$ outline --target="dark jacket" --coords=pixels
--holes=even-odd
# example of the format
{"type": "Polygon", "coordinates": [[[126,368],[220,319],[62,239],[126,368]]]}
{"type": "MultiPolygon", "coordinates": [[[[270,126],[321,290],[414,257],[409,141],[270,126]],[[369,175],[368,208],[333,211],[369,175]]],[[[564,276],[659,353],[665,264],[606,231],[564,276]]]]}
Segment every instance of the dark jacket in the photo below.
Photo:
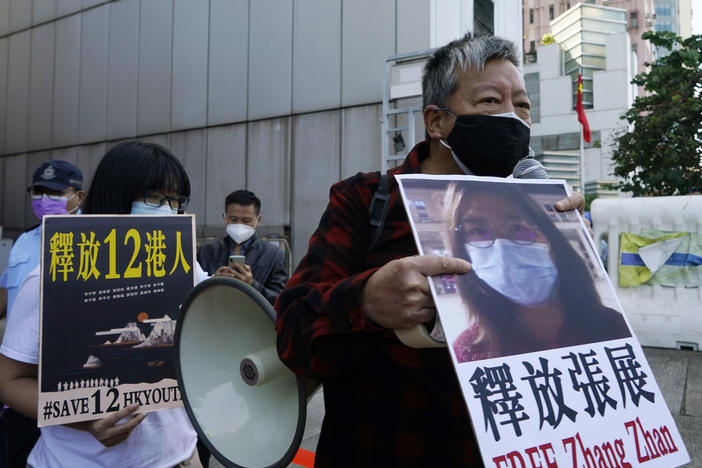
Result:
{"type": "Polygon", "coordinates": [[[392,260],[417,254],[417,247],[394,175],[420,173],[422,161],[428,157],[429,145],[424,141],[415,147],[401,166],[391,169],[388,188],[390,193],[384,225],[374,249],[369,249],[371,228],[368,208],[379,184],[379,173],[362,173],[331,186],[329,203],[316,231],[311,237],[308,250],[276,304],[277,349],[282,361],[299,376],[322,378],[324,389],[325,413],[316,452],[315,467],[375,467],[422,467],[461,468],[482,466],[466,407],[454,369],[446,349],[416,349],[403,345],[391,330],[380,327],[367,318],[360,299],[367,280],[378,269],[392,260]]]}
{"type": "MultiPolygon", "coordinates": [[[[246,262],[252,269],[253,281],[252,286],[258,291],[273,305],[278,295],[283,288],[288,278],[283,250],[270,243],[262,241],[254,234],[245,254],[246,262]]],[[[234,244],[229,235],[198,247],[197,259],[203,269],[212,276],[219,267],[228,265],[228,257],[233,248],[234,244]]]]}

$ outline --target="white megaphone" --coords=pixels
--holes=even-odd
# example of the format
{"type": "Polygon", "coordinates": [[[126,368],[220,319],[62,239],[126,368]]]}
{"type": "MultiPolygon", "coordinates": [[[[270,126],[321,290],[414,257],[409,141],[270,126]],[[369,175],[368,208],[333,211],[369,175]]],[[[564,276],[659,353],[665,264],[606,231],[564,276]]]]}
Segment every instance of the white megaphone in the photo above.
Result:
{"type": "Polygon", "coordinates": [[[183,304],[175,339],[176,353],[176,372],[185,408],[198,435],[215,457],[226,466],[247,468],[287,466],[293,459],[300,445],[305,427],[307,398],[304,379],[298,377],[279,360],[276,350],[275,311],[264,297],[248,284],[228,277],[213,277],[197,285],[188,295],[183,304]]]}

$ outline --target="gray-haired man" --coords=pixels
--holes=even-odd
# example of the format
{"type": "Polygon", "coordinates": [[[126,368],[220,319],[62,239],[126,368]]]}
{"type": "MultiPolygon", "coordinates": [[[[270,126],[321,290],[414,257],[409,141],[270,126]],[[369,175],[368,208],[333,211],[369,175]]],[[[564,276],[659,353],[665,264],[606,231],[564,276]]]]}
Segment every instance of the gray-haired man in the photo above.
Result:
{"type": "MultiPolygon", "coordinates": [[[[314,466],[355,467],[423,466],[460,467],[481,465],[462,397],[446,349],[411,349],[398,342],[392,330],[433,322],[436,313],[426,277],[431,275],[467,273],[471,265],[463,259],[432,256],[415,257],[417,251],[393,175],[406,173],[449,174],[470,173],[487,176],[508,176],[518,160],[528,155],[530,104],[518,66],[519,59],[511,43],[497,37],[464,37],[437,50],[427,62],[423,81],[424,117],[427,139],[413,148],[402,165],[388,172],[390,197],[382,233],[371,252],[368,205],[379,184],[378,173],[362,173],[332,186],[329,205],[309,245],[309,250],[277,301],[278,352],[282,360],[299,375],[321,378],[324,386],[325,414],[314,466]]],[[[580,194],[559,202],[558,209],[566,210],[585,206],[580,194]]]]}

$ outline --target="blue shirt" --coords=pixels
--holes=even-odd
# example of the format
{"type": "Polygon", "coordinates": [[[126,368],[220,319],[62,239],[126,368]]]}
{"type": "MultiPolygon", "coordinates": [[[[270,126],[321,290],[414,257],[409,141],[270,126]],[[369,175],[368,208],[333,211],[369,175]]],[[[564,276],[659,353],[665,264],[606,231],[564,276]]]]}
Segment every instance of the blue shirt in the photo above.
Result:
{"type": "MultiPolygon", "coordinates": [[[[252,236],[241,244],[239,244],[240,246],[240,255],[245,255],[247,250],[251,245],[253,238],[253,234],[252,236]]],[[[236,243],[232,241],[232,247],[231,251],[233,254],[236,243]]],[[[228,239],[231,240],[231,238],[228,239]]]]}
{"type": "Polygon", "coordinates": [[[22,234],[16,241],[11,249],[7,267],[0,278],[0,287],[7,289],[8,293],[7,315],[9,316],[15,299],[22,283],[29,273],[39,265],[41,252],[41,225],[35,228],[22,234]]]}

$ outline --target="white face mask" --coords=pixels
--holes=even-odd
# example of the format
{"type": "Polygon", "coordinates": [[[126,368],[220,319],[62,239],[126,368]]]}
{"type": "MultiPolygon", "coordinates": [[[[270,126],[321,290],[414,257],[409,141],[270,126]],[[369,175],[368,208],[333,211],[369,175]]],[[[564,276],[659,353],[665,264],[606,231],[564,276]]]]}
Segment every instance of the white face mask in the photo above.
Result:
{"type": "Polygon", "coordinates": [[[136,215],[169,215],[178,213],[176,209],[172,209],[167,203],[158,207],[152,206],[146,204],[142,201],[134,201],[131,210],[131,214],[136,215]]]}
{"type": "Polygon", "coordinates": [[[541,243],[536,243],[529,245],[521,245],[510,240],[497,238],[491,247],[481,248],[466,244],[465,248],[471,259],[472,268],[478,277],[495,290],[515,303],[528,307],[535,307],[544,303],[551,297],[558,275],[550,255],[548,245],[541,243]]]}
{"type": "Polygon", "coordinates": [[[486,114],[495,117],[509,117],[517,119],[519,121],[527,127],[530,128],[530,125],[517,115],[516,113],[512,112],[507,112],[509,113],[495,114],[486,114]]]}
{"type": "Polygon", "coordinates": [[[254,235],[255,229],[249,225],[243,224],[226,224],[226,231],[230,238],[232,238],[238,245],[246,241],[254,235]]]}

